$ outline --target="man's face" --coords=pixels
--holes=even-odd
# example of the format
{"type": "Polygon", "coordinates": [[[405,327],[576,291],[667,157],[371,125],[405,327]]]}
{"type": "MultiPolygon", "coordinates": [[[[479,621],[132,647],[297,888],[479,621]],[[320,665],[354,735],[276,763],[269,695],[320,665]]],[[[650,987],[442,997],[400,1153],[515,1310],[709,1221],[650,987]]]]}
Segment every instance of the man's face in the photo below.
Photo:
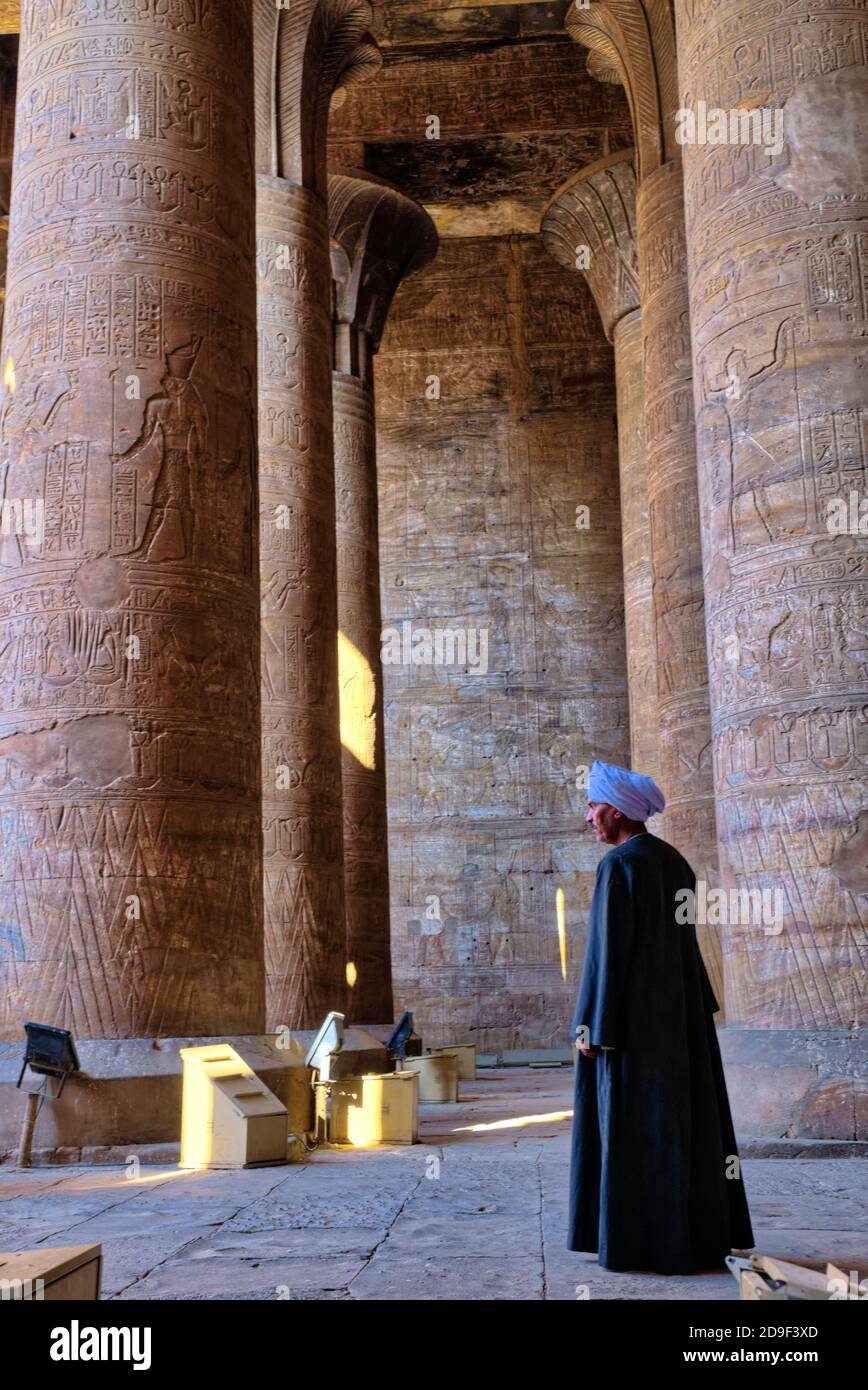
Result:
{"type": "Polygon", "coordinates": [[[601,843],[608,844],[616,844],[623,815],[619,810],[607,803],[589,801],[586,821],[591,824],[595,838],[601,843]]]}

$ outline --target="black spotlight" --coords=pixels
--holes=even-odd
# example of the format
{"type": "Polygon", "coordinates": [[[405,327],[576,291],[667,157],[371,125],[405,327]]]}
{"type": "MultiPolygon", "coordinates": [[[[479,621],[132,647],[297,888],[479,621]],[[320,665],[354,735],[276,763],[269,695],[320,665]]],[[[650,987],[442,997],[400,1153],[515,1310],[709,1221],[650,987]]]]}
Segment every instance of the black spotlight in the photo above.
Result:
{"type": "Polygon", "coordinates": [[[28,1066],[34,1073],[60,1080],[56,1098],[61,1095],[66,1079],[71,1073],[80,1069],[79,1062],[71,1032],[62,1028],[30,1022],[24,1022],[27,1038],[24,1060],[17,1084],[19,1088],[28,1066]]]}
{"type": "Polygon", "coordinates": [[[386,1045],[390,1053],[395,1057],[403,1060],[407,1054],[407,1043],[413,1035],[413,1014],[406,1010],[401,1016],[386,1045]]]}

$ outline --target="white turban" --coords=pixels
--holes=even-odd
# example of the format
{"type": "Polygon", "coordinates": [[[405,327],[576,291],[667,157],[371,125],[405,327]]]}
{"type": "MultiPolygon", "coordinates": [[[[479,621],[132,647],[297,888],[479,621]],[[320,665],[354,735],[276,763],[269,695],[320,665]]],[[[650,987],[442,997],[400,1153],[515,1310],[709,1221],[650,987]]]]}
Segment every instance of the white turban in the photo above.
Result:
{"type": "Polygon", "coordinates": [[[588,780],[588,800],[596,802],[607,803],[619,810],[632,821],[643,822],[651,815],[664,809],[665,801],[663,793],[651,777],[596,759],[591,768],[588,780]]]}

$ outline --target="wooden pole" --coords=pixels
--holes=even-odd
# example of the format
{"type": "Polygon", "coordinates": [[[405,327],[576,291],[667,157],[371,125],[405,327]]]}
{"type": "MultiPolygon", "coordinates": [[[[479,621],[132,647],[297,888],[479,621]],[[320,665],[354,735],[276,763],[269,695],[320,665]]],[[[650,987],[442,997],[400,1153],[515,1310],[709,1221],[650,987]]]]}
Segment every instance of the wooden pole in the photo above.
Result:
{"type": "Polygon", "coordinates": [[[27,1095],[27,1103],[20,1138],[17,1162],[18,1168],[29,1168],[31,1164],[31,1151],[34,1128],[39,1108],[40,1094],[30,1091],[27,1095]]]}

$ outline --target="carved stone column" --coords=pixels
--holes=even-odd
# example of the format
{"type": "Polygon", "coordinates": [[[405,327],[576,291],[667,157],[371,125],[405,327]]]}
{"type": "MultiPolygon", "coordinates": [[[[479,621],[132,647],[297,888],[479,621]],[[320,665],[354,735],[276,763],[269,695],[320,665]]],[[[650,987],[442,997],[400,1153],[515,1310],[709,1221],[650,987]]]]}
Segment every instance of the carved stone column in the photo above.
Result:
{"type": "Polygon", "coordinates": [[[615,349],[625,610],[632,766],[659,779],[659,756],[655,627],[648,514],[648,491],[644,444],[644,404],[642,333],[635,235],[636,184],[634,151],[628,150],[591,164],[559,189],[544,210],[540,229],[547,249],[561,264],[584,273],[595,300],[606,333],[615,349]]]}
{"type": "Polygon", "coordinates": [[[783,895],[783,924],[732,927],[727,934],[727,1000],[732,1019],[755,1030],[825,1030],[839,1070],[804,1100],[793,1132],[845,1134],[864,1127],[868,1086],[840,1047],[855,1048],[854,1024],[866,1022],[865,895],[868,891],[866,785],[865,527],[857,523],[865,495],[866,381],[865,314],[868,161],[860,134],[868,107],[868,26],[863,5],[845,0],[821,16],[808,0],[765,8],[736,0],[711,7],[678,0],[679,64],[684,110],[735,113],[726,144],[686,143],[684,151],[700,478],[706,529],[705,561],[718,822],[725,884],[783,895]],[[834,1045],[827,1030],[846,1030],[834,1045]]]}
{"type": "Polygon", "coordinates": [[[0,540],[0,914],[5,942],[0,1008],[3,1036],[18,1038],[23,1017],[69,1027],[81,1039],[253,1033],[263,1027],[256,484],[251,37],[249,10],[232,0],[185,7],[29,0],[23,5],[6,316],[0,495],[20,517],[0,540]]]}
{"type": "MultiPolygon", "coordinates": [[[[716,873],[716,858],[702,568],[695,446],[681,164],[671,160],[648,174],[639,186],[637,201],[637,236],[642,304],[643,368],[645,395],[645,441],[656,631],[660,769],[668,804],[664,816],[667,834],[688,859],[699,878],[708,880],[716,873]]],[[[710,933],[697,924],[697,935],[704,948],[708,946],[710,933]]],[[[721,985],[718,951],[716,984],[721,985]]]]}
{"type": "Polygon", "coordinates": [[[651,560],[647,469],[645,463],[643,356],[641,309],[637,308],[619,318],[612,331],[615,360],[621,508],[632,766],[660,780],[659,718],[657,692],[656,617],[654,605],[651,560]]]}
{"type": "MultiPolygon", "coordinates": [[[[636,223],[642,317],[645,440],[656,635],[660,774],[667,801],[663,832],[687,857],[699,879],[716,882],[717,862],[696,456],[692,395],[689,309],[683,211],[682,170],[673,117],[678,102],[674,32],[669,7],[658,0],[603,0],[577,12],[572,6],[565,25],[574,39],[601,55],[606,67],[618,69],[630,104],[636,139],[638,185],[636,223]]],[[[724,1003],[719,929],[717,925],[697,923],[697,935],[717,998],[724,1003]]]]}
{"type": "Polygon", "coordinates": [[[344,863],[349,994],[348,1017],[358,1023],[390,1022],[393,1017],[390,947],[388,851],[382,669],[380,660],[381,618],[373,364],[393,295],[404,277],[428,263],[437,251],[437,235],[430,217],[417,203],[378,180],[341,173],[329,177],[329,217],[335,285],[335,370],[333,374],[337,550],[340,703],[342,755],[344,863]]]}
{"type": "Polygon", "coordinates": [[[277,9],[273,0],[255,0],[257,117],[257,228],[262,596],[263,808],[265,863],[265,941],[268,1026],[314,1027],[329,1010],[345,1006],[346,972],[338,675],[335,509],[331,382],[332,322],[325,155],[328,104],[336,84],[376,68],[376,50],[364,40],[371,7],[351,0],[295,0],[290,10],[277,9]]]}
{"type": "Polygon", "coordinates": [[[0,338],[2,338],[3,312],[5,305],[6,268],[8,247],[8,234],[14,135],[17,76],[16,39],[6,34],[0,40],[0,338]]]}

